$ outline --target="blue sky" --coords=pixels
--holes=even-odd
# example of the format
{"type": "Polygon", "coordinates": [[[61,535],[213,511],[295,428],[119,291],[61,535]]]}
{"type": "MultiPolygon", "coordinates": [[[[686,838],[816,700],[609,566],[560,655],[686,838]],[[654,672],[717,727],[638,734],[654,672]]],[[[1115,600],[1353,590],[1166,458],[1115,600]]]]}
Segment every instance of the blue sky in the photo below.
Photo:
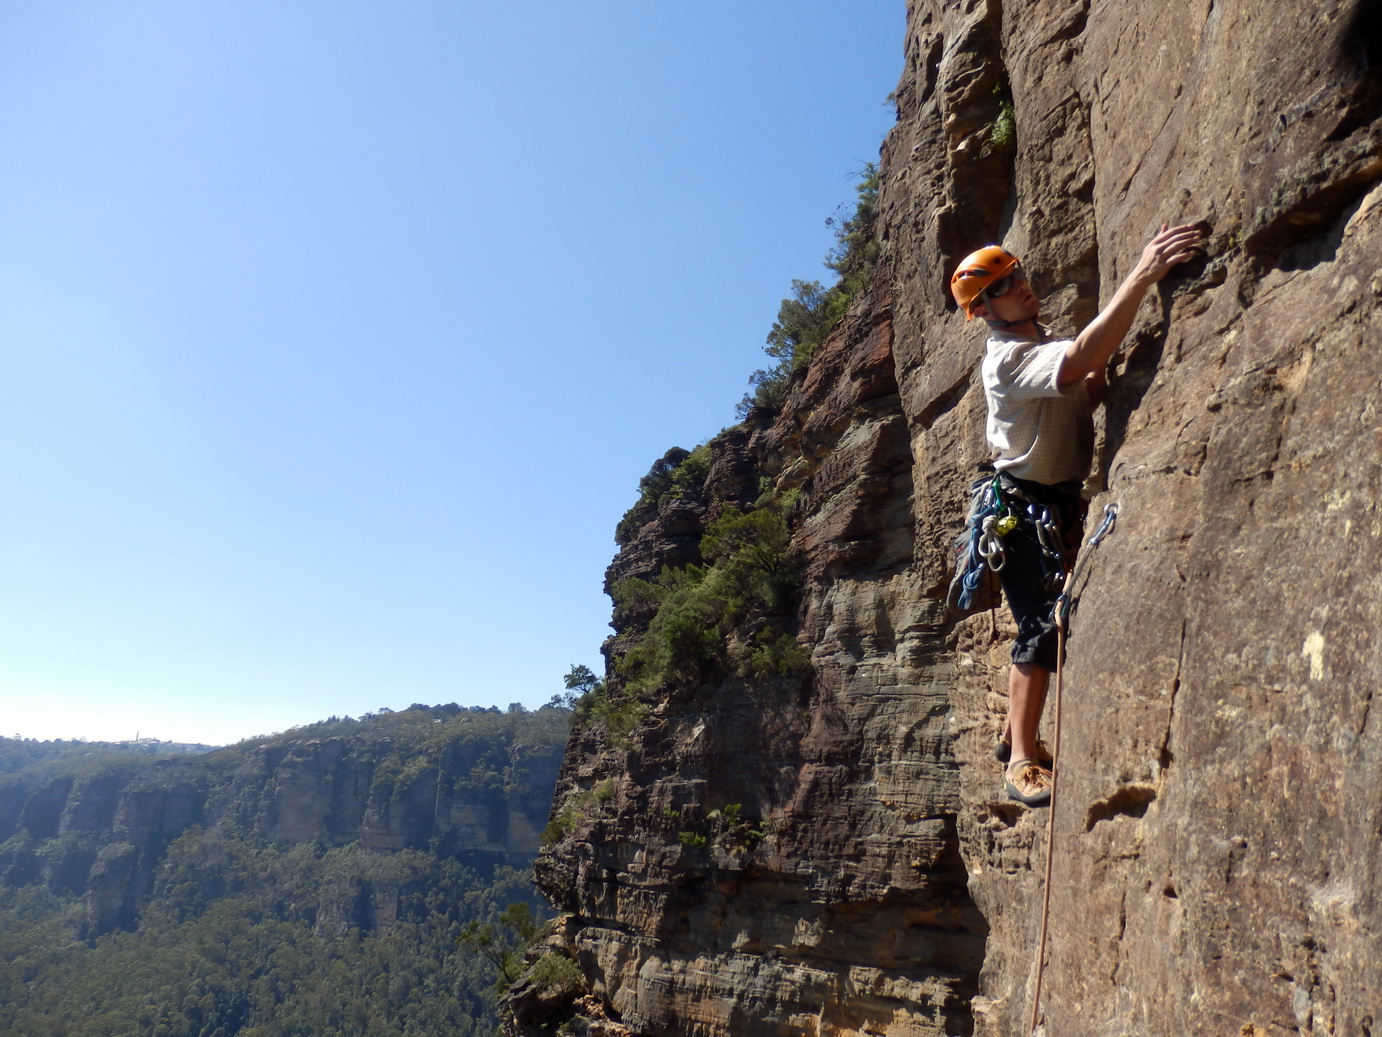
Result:
{"type": "Polygon", "coordinates": [[[610,607],[601,587],[615,527],[651,463],[674,444],[691,448],[729,424],[792,278],[828,280],[829,216],[853,203],[855,183],[894,120],[887,98],[902,72],[903,0],[490,2],[43,2],[0,2],[0,550],[0,735],[104,739],[144,736],[215,744],[411,702],[539,706],[559,691],[571,663],[599,668],[610,607]]]}

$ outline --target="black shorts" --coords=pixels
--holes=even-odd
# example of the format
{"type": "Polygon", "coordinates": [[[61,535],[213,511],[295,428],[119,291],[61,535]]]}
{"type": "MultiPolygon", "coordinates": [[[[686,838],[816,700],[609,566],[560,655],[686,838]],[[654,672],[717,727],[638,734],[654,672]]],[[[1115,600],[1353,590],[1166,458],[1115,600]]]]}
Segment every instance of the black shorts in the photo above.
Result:
{"type": "Polygon", "coordinates": [[[1005,501],[1023,520],[1003,538],[1004,564],[998,574],[1005,598],[1018,628],[1018,634],[1011,651],[1011,661],[1016,664],[1034,664],[1053,673],[1057,667],[1059,638],[1053,613],[1062,589],[1048,578],[1057,563],[1043,553],[1036,529],[1027,512],[1029,503],[1048,508],[1069,550],[1079,545],[1085,507],[1076,485],[1049,486],[1015,479],[1004,474],[1001,478],[1005,501]],[[1010,492],[1014,490],[1020,491],[1025,500],[1010,492]]]}

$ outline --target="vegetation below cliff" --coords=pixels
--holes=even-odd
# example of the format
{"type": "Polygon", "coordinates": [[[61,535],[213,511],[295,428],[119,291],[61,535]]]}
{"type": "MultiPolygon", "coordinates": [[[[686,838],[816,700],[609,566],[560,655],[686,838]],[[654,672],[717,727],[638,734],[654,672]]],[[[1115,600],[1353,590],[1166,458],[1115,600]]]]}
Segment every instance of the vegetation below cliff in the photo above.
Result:
{"type": "Polygon", "coordinates": [[[570,710],[552,704],[535,712],[426,707],[330,722],[196,756],[154,756],[121,746],[0,740],[0,758],[9,770],[0,787],[0,1032],[29,1035],[192,1034],[492,1034],[495,982],[511,979],[512,944],[535,906],[529,875],[569,724],[570,710]]]}

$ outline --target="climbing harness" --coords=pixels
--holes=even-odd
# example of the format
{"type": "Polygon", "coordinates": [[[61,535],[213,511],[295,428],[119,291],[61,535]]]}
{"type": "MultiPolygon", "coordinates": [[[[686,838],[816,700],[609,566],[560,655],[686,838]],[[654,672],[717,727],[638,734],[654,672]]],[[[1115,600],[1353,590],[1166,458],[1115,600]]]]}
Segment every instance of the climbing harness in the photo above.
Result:
{"type": "Polygon", "coordinates": [[[1051,777],[1051,793],[1048,810],[1042,905],[1034,986],[1028,1032],[1035,1033],[1040,1015],[1040,1002],[1048,933],[1059,759],[1061,734],[1061,712],[1065,643],[1067,624],[1075,593],[1076,580],[1093,551],[1114,530],[1119,510],[1118,504],[1113,502],[1105,505],[1103,522],[1081,550],[1052,611],[1057,629],[1057,660],[1053,715],[1053,731],[1051,777]]]}
{"type": "Polygon", "coordinates": [[[1041,555],[1044,587],[1056,592],[1064,587],[1066,573],[1060,519],[1049,504],[1041,501],[1001,475],[985,473],[971,485],[971,502],[966,524],[956,541],[957,557],[955,575],[950,585],[948,600],[951,606],[962,612],[969,612],[986,567],[997,574],[1006,562],[1002,540],[1025,522],[1032,527],[1041,555]]]}

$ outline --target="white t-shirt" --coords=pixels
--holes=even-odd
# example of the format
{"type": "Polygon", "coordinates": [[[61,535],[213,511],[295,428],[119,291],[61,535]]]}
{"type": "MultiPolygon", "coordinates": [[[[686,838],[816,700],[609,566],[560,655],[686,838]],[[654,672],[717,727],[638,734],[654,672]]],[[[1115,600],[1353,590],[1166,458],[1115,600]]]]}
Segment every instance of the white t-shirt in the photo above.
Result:
{"type": "Polygon", "coordinates": [[[995,468],[1022,479],[1049,485],[1086,478],[1092,461],[1094,437],[1091,402],[1083,378],[1062,390],[1057,383],[1061,362],[1071,341],[1067,340],[1044,342],[996,330],[988,343],[981,371],[988,411],[986,433],[994,454],[995,468]]]}

